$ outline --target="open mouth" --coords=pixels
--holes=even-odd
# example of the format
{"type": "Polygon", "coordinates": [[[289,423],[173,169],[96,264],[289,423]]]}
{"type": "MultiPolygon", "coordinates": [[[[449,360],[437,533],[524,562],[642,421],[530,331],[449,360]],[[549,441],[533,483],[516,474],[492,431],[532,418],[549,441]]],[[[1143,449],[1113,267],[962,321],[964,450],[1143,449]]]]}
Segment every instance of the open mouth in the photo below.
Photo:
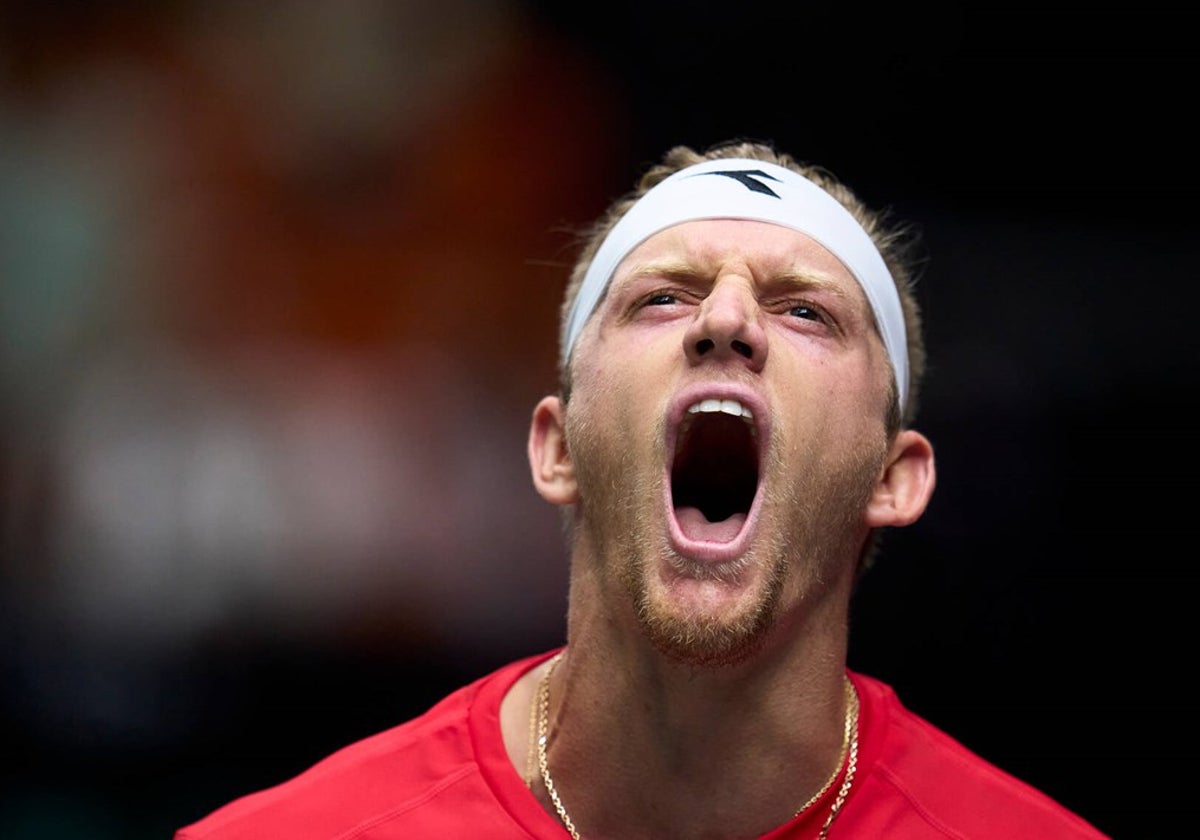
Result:
{"type": "Polygon", "coordinates": [[[671,496],[676,520],[684,537],[691,541],[729,543],[740,534],[754,503],[759,481],[759,442],[752,412],[738,400],[709,398],[690,404],[679,426],[670,477],[671,496]]]}

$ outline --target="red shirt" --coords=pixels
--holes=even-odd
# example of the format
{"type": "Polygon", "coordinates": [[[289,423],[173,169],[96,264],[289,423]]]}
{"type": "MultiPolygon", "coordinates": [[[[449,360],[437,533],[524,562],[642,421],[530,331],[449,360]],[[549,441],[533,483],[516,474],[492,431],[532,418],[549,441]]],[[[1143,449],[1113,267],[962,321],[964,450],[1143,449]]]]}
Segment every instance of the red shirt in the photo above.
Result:
{"type": "MultiPolygon", "coordinates": [[[[502,698],[520,675],[547,658],[552,652],[514,662],[453,693],[418,718],[343,748],[285,783],[235,800],[175,834],[176,840],[414,840],[568,838],[565,828],[541,807],[510,762],[501,737],[499,709],[502,698]]],[[[849,796],[831,829],[831,839],[858,838],[969,840],[1103,840],[1107,836],[1033,787],[1004,772],[903,707],[891,688],[872,677],[851,673],[860,698],[858,767],[849,796]]],[[[816,838],[837,793],[838,783],[817,803],[796,818],[763,836],[764,840],[816,838]]]]}

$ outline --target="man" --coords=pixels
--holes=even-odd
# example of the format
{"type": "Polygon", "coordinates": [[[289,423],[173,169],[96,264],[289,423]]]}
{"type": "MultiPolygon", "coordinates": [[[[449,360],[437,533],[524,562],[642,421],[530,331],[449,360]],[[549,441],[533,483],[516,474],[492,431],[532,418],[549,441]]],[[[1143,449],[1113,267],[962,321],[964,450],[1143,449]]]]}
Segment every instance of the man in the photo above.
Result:
{"type": "Polygon", "coordinates": [[[911,423],[925,359],[904,236],[829,175],[760,144],[717,146],[702,155],[677,147],[601,220],[582,250],[563,307],[560,394],[542,399],[533,412],[528,447],[533,482],[542,496],[568,513],[571,562],[566,646],[514,663],[453,694],[421,717],[342,750],[291,781],[232,803],[178,834],[178,840],[213,838],[873,838],[1102,838],[1099,831],[1040,792],[1003,772],[905,709],[886,684],[847,670],[848,610],[855,584],[873,556],[880,529],[908,525],[921,516],[936,484],[932,445],[911,423]]]}

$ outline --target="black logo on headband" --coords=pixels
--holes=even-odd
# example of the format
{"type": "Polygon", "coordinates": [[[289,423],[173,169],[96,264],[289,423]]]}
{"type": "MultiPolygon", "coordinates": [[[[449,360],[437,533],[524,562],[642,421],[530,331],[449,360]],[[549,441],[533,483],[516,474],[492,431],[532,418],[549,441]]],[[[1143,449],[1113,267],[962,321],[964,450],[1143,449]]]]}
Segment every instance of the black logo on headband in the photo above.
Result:
{"type": "Polygon", "coordinates": [[[697,173],[697,175],[716,175],[728,177],[740,183],[751,191],[777,198],[781,197],[767,185],[758,179],[763,178],[778,182],[782,182],[778,178],[755,168],[754,170],[725,170],[697,173]]]}

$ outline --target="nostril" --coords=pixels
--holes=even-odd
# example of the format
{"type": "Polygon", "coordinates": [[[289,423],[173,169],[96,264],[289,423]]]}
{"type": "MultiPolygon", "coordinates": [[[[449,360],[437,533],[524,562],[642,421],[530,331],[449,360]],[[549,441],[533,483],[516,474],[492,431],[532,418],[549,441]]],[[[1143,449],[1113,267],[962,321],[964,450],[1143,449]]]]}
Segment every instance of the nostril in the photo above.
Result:
{"type": "Polygon", "coordinates": [[[749,344],[740,340],[735,340],[731,343],[734,351],[748,359],[753,357],[753,350],[749,344]]]}
{"type": "Polygon", "coordinates": [[[715,346],[712,339],[705,338],[696,343],[696,351],[699,355],[703,355],[709,351],[715,346]]]}

